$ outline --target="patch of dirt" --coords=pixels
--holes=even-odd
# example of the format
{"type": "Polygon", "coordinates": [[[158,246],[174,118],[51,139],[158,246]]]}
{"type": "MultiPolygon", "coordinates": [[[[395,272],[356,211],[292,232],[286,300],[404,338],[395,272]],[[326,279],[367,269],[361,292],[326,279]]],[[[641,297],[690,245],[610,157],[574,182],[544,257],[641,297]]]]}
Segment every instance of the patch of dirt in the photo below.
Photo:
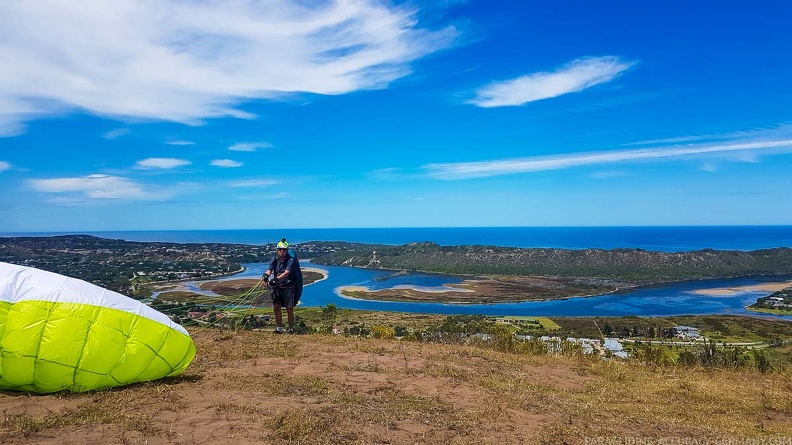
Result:
{"type": "Polygon", "coordinates": [[[759,424],[770,434],[792,434],[792,427],[779,421],[792,413],[784,394],[789,384],[789,377],[756,375],[732,378],[731,374],[717,373],[718,387],[733,386],[741,391],[762,392],[766,408],[754,407],[752,396],[736,394],[736,389],[713,394],[708,388],[707,399],[699,399],[699,384],[680,384],[637,365],[633,368],[571,358],[516,355],[468,346],[351,338],[326,335],[278,335],[268,332],[243,331],[221,335],[215,330],[193,330],[198,356],[182,377],[83,394],[30,395],[10,392],[0,393],[0,409],[5,417],[0,429],[0,443],[29,444],[194,444],[198,443],[271,444],[392,444],[445,443],[462,444],[585,443],[587,437],[657,437],[659,433],[681,437],[716,437],[718,431],[701,428],[726,414],[703,420],[697,411],[686,420],[673,410],[672,428],[661,429],[667,412],[674,406],[686,406],[700,402],[728,408],[728,416],[710,428],[744,424],[748,430],[760,435],[759,424]],[[745,382],[750,380],[757,390],[746,388],[745,382]],[[657,388],[662,381],[668,388],[657,388]]]}

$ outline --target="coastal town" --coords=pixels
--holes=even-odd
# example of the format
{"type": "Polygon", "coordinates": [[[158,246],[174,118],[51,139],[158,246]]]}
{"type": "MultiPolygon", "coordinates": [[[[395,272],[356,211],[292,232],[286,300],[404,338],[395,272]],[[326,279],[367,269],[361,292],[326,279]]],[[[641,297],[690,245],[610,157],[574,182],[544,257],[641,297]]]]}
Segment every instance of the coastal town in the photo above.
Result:
{"type": "MultiPolygon", "coordinates": [[[[232,275],[243,270],[242,263],[268,261],[275,255],[275,242],[261,245],[211,243],[187,243],[139,242],[102,238],[89,235],[69,235],[49,237],[0,237],[0,261],[37,268],[81,279],[130,296],[140,296],[141,285],[152,283],[183,280],[206,279],[232,275]]],[[[311,257],[345,248],[343,243],[305,243],[300,246],[300,256],[311,257]]]]}

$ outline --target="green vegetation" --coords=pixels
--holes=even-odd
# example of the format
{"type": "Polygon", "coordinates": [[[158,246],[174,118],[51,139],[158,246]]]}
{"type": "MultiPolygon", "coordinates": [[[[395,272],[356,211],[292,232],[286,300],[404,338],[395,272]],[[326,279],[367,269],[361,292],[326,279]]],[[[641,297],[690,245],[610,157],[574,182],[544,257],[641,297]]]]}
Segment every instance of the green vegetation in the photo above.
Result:
{"type": "Polygon", "coordinates": [[[316,264],[345,265],[400,270],[414,270],[454,274],[481,274],[535,276],[595,277],[608,285],[614,280],[637,284],[697,279],[766,275],[792,274],[792,248],[765,249],[750,252],[705,250],[673,253],[646,251],[642,249],[617,249],[609,250],[593,249],[577,250],[497,247],[493,246],[442,246],[428,242],[395,246],[350,244],[345,250],[336,245],[337,250],[316,257],[311,260],[316,264]]]}
{"type": "Polygon", "coordinates": [[[233,274],[242,270],[241,262],[263,261],[269,254],[270,249],[264,246],[206,243],[190,243],[135,242],[101,238],[85,235],[69,235],[52,237],[24,237],[0,238],[0,261],[33,267],[84,280],[115,291],[130,295],[148,296],[139,294],[142,285],[153,282],[207,278],[233,274]]]}
{"type": "MultiPolygon", "coordinates": [[[[646,251],[642,249],[582,250],[512,248],[491,246],[441,246],[428,242],[394,246],[336,242],[311,242],[294,245],[301,258],[311,258],[316,264],[345,265],[361,267],[471,275],[566,277],[568,286],[581,288],[575,294],[600,293],[632,285],[694,279],[792,274],[792,248],[765,249],[750,252],[705,250],[673,253],[646,251]]],[[[233,274],[241,269],[240,263],[269,261],[274,254],[274,243],[261,246],[238,244],[138,242],[100,238],[86,235],[70,235],[51,237],[22,237],[0,238],[0,261],[30,266],[85,280],[122,293],[143,298],[147,296],[142,290],[147,284],[166,281],[207,278],[233,274]]]]}
{"type": "Polygon", "coordinates": [[[776,292],[768,296],[759,298],[756,303],[748,307],[748,309],[760,312],[770,313],[784,315],[792,315],[792,286],[776,292]]]}

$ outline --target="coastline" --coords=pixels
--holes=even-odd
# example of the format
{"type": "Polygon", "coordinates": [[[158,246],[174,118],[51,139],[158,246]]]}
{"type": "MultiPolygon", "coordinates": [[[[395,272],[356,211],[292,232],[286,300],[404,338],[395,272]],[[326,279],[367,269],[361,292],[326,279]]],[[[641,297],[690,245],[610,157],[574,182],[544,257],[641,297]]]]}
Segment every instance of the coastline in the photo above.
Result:
{"type": "Polygon", "coordinates": [[[528,276],[515,277],[511,276],[491,276],[466,279],[459,283],[450,283],[430,288],[406,284],[402,284],[392,287],[374,290],[366,286],[339,286],[335,288],[335,293],[338,297],[350,300],[365,301],[450,304],[466,305],[557,301],[575,298],[585,298],[611,294],[624,288],[616,285],[621,283],[611,283],[607,285],[587,283],[581,283],[578,278],[560,277],[528,276]]]}
{"type": "Polygon", "coordinates": [[[761,291],[771,293],[779,291],[792,286],[792,280],[788,281],[775,283],[766,283],[755,285],[748,285],[742,286],[698,289],[691,292],[698,295],[715,296],[731,296],[739,293],[746,292],[761,291]]]}
{"type": "MultiPolygon", "coordinates": [[[[344,299],[362,301],[458,304],[462,305],[471,304],[536,302],[559,301],[580,298],[591,298],[610,295],[636,288],[674,283],[676,282],[668,282],[619,287],[605,292],[593,294],[585,294],[538,298],[529,296],[523,298],[492,301],[492,298],[482,297],[485,302],[472,299],[468,301],[441,297],[450,293],[462,292],[473,293],[477,292],[476,284],[488,282],[485,280],[474,280],[470,279],[457,284],[447,285],[448,289],[430,289],[409,285],[398,285],[393,287],[375,290],[365,286],[356,285],[352,286],[340,286],[335,289],[335,294],[344,299]],[[402,297],[391,295],[399,291],[404,291],[410,295],[402,297]],[[386,294],[384,298],[377,298],[377,294],[386,294]],[[367,299],[358,295],[363,294],[371,297],[367,299]],[[345,292],[358,294],[357,296],[349,295],[345,292]]],[[[765,292],[769,294],[792,286],[792,280],[781,282],[729,287],[711,288],[704,287],[687,292],[694,294],[711,297],[728,297],[747,292],[765,292]]],[[[791,315],[789,314],[781,313],[777,315],[791,315]]]]}
{"type": "Polygon", "coordinates": [[[301,270],[305,272],[312,272],[320,274],[322,277],[319,279],[308,284],[303,285],[305,286],[309,286],[314,284],[325,280],[328,279],[329,275],[329,271],[323,269],[310,267],[301,267],[301,270]]]}
{"type": "MultiPolygon", "coordinates": [[[[200,280],[188,280],[190,279],[153,283],[152,296],[147,298],[157,298],[158,295],[168,292],[192,292],[199,296],[222,297],[222,295],[216,293],[212,290],[218,283],[222,283],[233,286],[235,283],[244,282],[256,282],[261,280],[253,277],[227,278],[244,272],[248,269],[243,266],[242,269],[230,275],[218,276],[212,278],[200,280]],[[188,283],[191,283],[205,293],[199,293],[187,286],[188,283]]],[[[321,275],[321,278],[305,285],[308,286],[325,280],[329,277],[329,272],[323,269],[308,267],[302,267],[301,271],[312,272],[321,275]]]]}

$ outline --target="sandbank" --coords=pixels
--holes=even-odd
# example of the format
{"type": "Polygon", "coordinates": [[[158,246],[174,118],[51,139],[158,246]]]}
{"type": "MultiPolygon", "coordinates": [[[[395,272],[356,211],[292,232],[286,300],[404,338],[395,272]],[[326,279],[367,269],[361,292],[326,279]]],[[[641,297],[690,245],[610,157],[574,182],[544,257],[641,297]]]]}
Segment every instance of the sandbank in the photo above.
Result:
{"type": "Polygon", "coordinates": [[[765,291],[769,293],[776,292],[792,286],[792,281],[785,281],[787,282],[769,283],[764,283],[760,284],[730,287],[721,288],[699,289],[690,292],[698,295],[717,296],[728,296],[743,292],[765,291]]]}

